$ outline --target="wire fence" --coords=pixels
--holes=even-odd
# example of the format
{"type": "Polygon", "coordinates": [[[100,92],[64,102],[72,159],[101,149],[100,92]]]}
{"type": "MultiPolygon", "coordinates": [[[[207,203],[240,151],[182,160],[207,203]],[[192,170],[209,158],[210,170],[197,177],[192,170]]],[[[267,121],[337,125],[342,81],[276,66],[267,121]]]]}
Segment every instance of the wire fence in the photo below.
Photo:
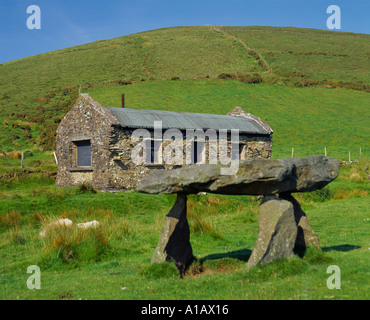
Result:
{"type": "Polygon", "coordinates": [[[307,148],[301,146],[289,148],[281,148],[273,146],[272,151],[272,158],[276,159],[283,158],[303,158],[308,157],[314,155],[322,155],[333,158],[337,158],[339,160],[352,162],[370,158],[370,149],[363,147],[350,147],[352,148],[344,147],[331,147],[311,148],[313,147],[307,148]]]}

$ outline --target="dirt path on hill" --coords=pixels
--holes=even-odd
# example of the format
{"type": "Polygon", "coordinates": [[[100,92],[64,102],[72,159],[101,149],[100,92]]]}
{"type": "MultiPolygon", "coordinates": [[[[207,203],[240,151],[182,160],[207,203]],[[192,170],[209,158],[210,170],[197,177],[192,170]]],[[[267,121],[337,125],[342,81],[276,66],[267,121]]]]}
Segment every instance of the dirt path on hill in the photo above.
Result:
{"type": "Polygon", "coordinates": [[[261,54],[254,49],[250,47],[242,40],[241,40],[234,36],[229,34],[221,29],[220,29],[214,25],[212,26],[215,31],[221,33],[227,37],[230,38],[239,43],[249,52],[253,52],[253,56],[257,55],[262,62],[261,66],[266,72],[271,73],[272,73],[272,68],[262,56],[261,54]]]}

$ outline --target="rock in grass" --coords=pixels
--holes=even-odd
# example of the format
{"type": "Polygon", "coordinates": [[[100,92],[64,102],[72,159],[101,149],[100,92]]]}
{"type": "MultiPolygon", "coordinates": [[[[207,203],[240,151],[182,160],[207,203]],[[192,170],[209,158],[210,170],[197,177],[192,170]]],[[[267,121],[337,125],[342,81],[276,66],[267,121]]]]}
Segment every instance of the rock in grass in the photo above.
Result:
{"type": "Polygon", "coordinates": [[[165,262],[173,260],[179,270],[180,274],[184,273],[194,259],[192,248],[190,242],[190,231],[188,222],[186,216],[186,208],[187,196],[183,194],[178,194],[176,202],[167,215],[161,233],[159,242],[154,252],[152,259],[152,264],[165,262]]]}
{"type": "Polygon", "coordinates": [[[54,227],[67,227],[69,228],[73,226],[73,222],[69,219],[59,219],[50,223],[39,233],[39,237],[42,238],[46,236],[47,231],[54,227]]]}
{"type": "Polygon", "coordinates": [[[197,164],[173,170],[162,170],[154,172],[140,182],[137,188],[139,192],[154,194],[165,194],[178,193],[195,194],[199,192],[206,192],[222,194],[239,195],[269,195],[277,193],[308,192],[323,188],[325,186],[337,177],[339,173],[339,163],[337,159],[320,156],[313,156],[303,159],[257,159],[242,161],[239,162],[239,168],[237,173],[233,175],[221,175],[222,164],[197,164]]]}
{"type": "Polygon", "coordinates": [[[288,258],[294,256],[293,248],[294,250],[297,233],[297,226],[295,221],[293,204],[290,202],[273,196],[269,196],[264,198],[259,208],[259,231],[256,244],[247,263],[247,268],[250,269],[259,263],[263,264],[271,262],[277,259],[288,258]]]}
{"type": "Polygon", "coordinates": [[[288,201],[293,204],[294,214],[295,219],[297,226],[297,236],[294,249],[294,252],[299,253],[303,253],[309,245],[321,250],[318,236],[311,228],[308,221],[307,217],[305,213],[302,209],[299,203],[292,195],[288,194],[280,194],[278,198],[288,201]]]}
{"type": "Polygon", "coordinates": [[[92,221],[84,223],[80,223],[76,226],[78,226],[78,228],[83,229],[95,228],[99,226],[101,224],[97,221],[96,220],[92,221]]]}

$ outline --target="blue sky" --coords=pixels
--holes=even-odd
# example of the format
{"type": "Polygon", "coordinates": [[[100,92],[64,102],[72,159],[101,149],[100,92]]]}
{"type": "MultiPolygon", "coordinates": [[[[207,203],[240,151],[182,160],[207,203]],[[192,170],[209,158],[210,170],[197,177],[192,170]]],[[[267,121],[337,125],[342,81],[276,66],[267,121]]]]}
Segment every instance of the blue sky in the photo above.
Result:
{"type": "Polygon", "coordinates": [[[0,0],[0,63],[17,59],[28,56],[104,39],[108,39],[153,29],[176,26],[203,25],[212,24],[234,26],[249,26],[253,25],[272,26],[290,26],[306,28],[327,29],[326,20],[330,15],[325,12],[329,5],[338,5],[341,10],[341,31],[349,32],[370,33],[370,0],[364,0],[253,0],[141,0],[0,0]],[[38,5],[41,10],[41,30],[28,30],[26,23],[29,16],[26,11],[29,5],[38,5]]]}

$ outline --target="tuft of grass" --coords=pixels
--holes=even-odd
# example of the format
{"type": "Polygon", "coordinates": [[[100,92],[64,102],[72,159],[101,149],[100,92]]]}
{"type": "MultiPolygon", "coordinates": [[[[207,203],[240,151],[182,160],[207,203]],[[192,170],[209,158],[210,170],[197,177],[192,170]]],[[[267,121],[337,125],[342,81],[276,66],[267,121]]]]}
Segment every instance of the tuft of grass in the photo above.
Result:
{"type": "Polygon", "coordinates": [[[82,193],[97,193],[97,190],[93,188],[93,187],[90,183],[86,182],[84,182],[78,186],[78,190],[82,193]]]}
{"type": "Polygon", "coordinates": [[[352,182],[362,182],[363,180],[362,176],[358,173],[352,173],[349,179],[352,182]]]}
{"type": "Polygon", "coordinates": [[[200,234],[209,234],[212,238],[217,239],[222,239],[223,235],[214,227],[213,223],[209,222],[206,217],[209,216],[215,215],[220,212],[219,207],[222,201],[216,197],[207,197],[204,204],[200,200],[199,195],[194,195],[187,201],[187,216],[189,220],[190,227],[192,232],[200,234]]]}
{"type": "Polygon", "coordinates": [[[124,218],[113,218],[113,211],[109,209],[100,209],[94,210],[89,208],[85,211],[81,211],[74,209],[66,211],[59,216],[50,216],[46,217],[37,212],[33,214],[35,220],[42,223],[42,228],[45,232],[45,237],[41,240],[43,245],[43,253],[42,264],[47,268],[54,266],[61,265],[80,266],[81,264],[101,261],[109,257],[114,251],[111,244],[113,240],[117,243],[117,241],[124,245],[127,242],[121,242],[133,234],[129,222],[124,218]],[[78,228],[78,223],[89,221],[96,218],[99,220],[99,226],[86,229],[78,228]],[[62,225],[56,225],[51,223],[61,218],[67,218],[73,220],[73,226],[69,227],[62,225]]]}
{"type": "Polygon", "coordinates": [[[21,159],[21,152],[17,151],[12,151],[8,153],[7,156],[11,159],[21,159]]]}
{"type": "Polygon", "coordinates": [[[263,265],[258,265],[251,269],[246,272],[246,277],[250,279],[267,280],[281,279],[287,277],[289,277],[300,274],[305,273],[309,267],[309,263],[305,260],[295,256],[296,257],[285,259],[279,259],[267,264],[263,265]]]}
{"type": "Polygon", "coordinates": [[[19,227],[17,225],[15,226],[10,228],[10,239],[11,243],[18,245],[23,245],[26,243],[26,239],[22,236],[21,236],[19,231],[19,227]]]}
{"type": "Polygon", "coordinates": [[[14,210],[4,215],[0,215],[0,227],[8,229],[18,229],[21,223],[21,216],[19,211],[14,211],[14,210]]]}
{"type": "Polygon", "coordinates": [[[206,234],[210,235],[213,239],[217,240],[218,238],[219,240],[223,239],[223,237],[222,233],[215,228],[213,224],[206,219],[200,216],[196,215],[193,215],[189,220],[190,227],[192,231],[192,232],[200,234],[206,234]]]}
{"type": "Polygon", "coordinates": [[[224,259],[208,260],[207,260],[202,263],[203,271],[207,273],[207,272],[211,272],[230,273],[239,270],[245,267],[245,262],[234,258],[222,258],[224,259]]]}
{"type": "Polygon", "coordinates": [[[81,262],[94,262],[101,261],[107,253],[109,253],[110,246],[109,241],[109,230],[100,224],[99,227],[87,229],[80,229],[75,226],[71,227],[67,227],[63,225],[57,225],[47,227],[46,237],[43,240],[43,262],[52,261],[52,264],[57,261],[78,266],[81,262]]]}
{"type": "Polygon", "coordinates": [[[307,261],[307,263],[311,264],[312,265],[324,264],[328,264],[332,262],[333,260],[328,254],[316,248],[312,247],[308,247],[304,255],[303,259],[307,261]]]}
{"type": "Polygon", "coordinates": [[[34,211],[36,212],[33,212],[31,216],[32,216],[32,219],[34,223],[42,225],[43,221],[45,220],[45,216],[40,212],[38,211],[34,211]]]}
{"type": "Polygon", "coordinates": [[[333,193],[331,189],[327,186],[323,188],[313,191],[314,192],[305,193],[302,198],[305,200],[311,200],[315,202],[322,202],[330,200],[333,196],[333,193]]]}
{"type": "Polygon", "coordinates": [[[161,263],[158,263],[149,265],[142,268],[139,272],[140,275],[145,277],[148,279],[156,279],[171,278],[176,279],[174,278],[179,278],[179,272],[174,263],[172,262],[165,262],[161,263]]]}
{"type": "Polygon", "coordinates": [[[196,259],[188,268],[185,273],[185,278],[188,277],[197,277],[203,274],[204,272],[203,263],[199,260],[196,259]]]}
{"type": "Polygon", "coordinates": [[[352,190],[347,190],[341,189],[336,191],[333,197],[334,200],[357,197],[368,197],[368,191],[366,190],[362,190],[357,188],[352,190]]]}

